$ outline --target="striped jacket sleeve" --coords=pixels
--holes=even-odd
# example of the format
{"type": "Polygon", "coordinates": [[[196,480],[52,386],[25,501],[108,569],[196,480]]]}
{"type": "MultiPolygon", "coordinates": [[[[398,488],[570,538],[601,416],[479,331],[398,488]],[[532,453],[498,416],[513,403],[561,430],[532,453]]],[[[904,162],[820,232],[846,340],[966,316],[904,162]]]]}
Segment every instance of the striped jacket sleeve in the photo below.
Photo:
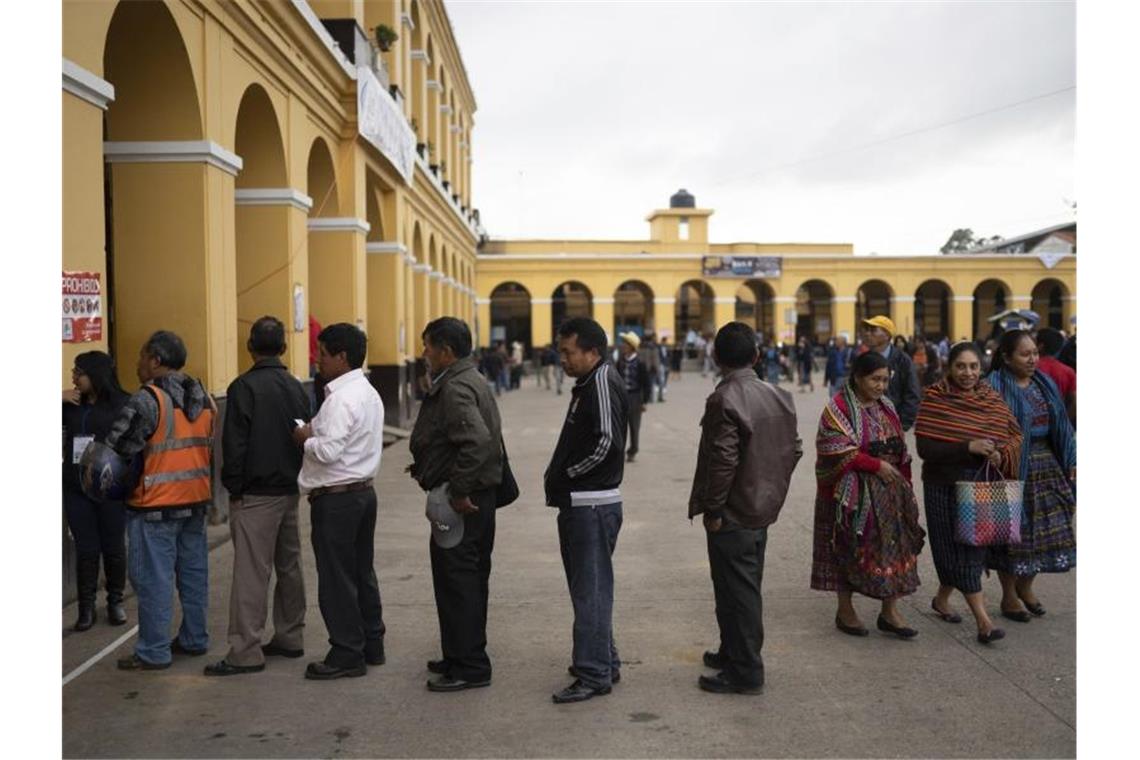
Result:
{"type": "Polygon", "coordinates": [[[606,364],[599,369],[593,380],[595,393],[592,404],[593,422],[592,433],[596,439],[595,444],[590,454],[582,460],[567,467],[567,475],[571,478],[577,478],[591,471],[604,461],[613,446],[614,434],[613,414],[609,376],[611,366],[606,364]]]}

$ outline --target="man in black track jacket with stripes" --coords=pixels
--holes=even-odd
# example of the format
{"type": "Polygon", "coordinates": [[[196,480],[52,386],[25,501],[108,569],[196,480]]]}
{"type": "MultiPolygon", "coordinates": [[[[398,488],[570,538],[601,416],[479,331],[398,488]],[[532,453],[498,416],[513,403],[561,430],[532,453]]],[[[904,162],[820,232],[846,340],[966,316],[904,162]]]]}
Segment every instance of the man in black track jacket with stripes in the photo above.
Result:
{"type": "Polygon", "coordinates": [[[606,362],[607,336],[599,324],[588,318],[573,318],[563,323],[558,332],[558,346],[562,367],[569,376],[577,378],[559,440],[544,478],[547,505],[559,508],[558,525],[560,548],[574,610],[572,684],[552,696],[555,703],[578,702],[609,693],[620,677],[620,663],[612,634],[613,582],[612,556],[622,521],[620,486],[624,464],[623,455],[628,406],[624,382],[612,365],[606,362]]]}

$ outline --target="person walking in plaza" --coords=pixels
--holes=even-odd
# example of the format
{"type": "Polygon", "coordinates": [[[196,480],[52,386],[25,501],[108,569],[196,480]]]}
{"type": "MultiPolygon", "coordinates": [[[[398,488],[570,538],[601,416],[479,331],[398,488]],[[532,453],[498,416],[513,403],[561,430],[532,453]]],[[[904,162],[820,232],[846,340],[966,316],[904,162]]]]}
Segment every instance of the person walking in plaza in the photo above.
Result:
{"type": "Polygon", "coordinates": [[[223,659],[204,668],[206,676],[226,676],[263,671],[266,656],[302,657],[306,607],[298,521],[298,476],[303,456],[290,435],[296,419],[310,419],[308,393],[280,359],[286,349],[285,325],[276,317],[263,316],[252,324],[246,346],[254,364],[228,386],[222,436],[223,462],[221,479],[229,495],[229,525],[234,554],[228,629],[229,651],[223,659]],[[267,600],[271,573],[276,576],[273,600],[274,634],[267,644],[262,643],[267,613],[267,600]]]}
{"type": "Polygon", "coordinates": [[[834,345],[829,348],[826,361],[824,383],[828,386],[830,397],[840,392],[849,372],[854,353],[852,347],[848,345],[847,338],[843,335],[838,335],[834,341],[834,345]]]}
{"type": "MultiPolygon", "coordinates": [[[[553,343],[543,348],[540,355],[541,380],[547,390],[552,390],[552,381],[555,369],[559,362],[557,350],[553,343]]],[[[561,381],[558,384],[558,392],[561,393],[561,381]]]]}
{"type": "Polygon", "coordinates": [[[634,462],[639,451],[639,437],[641,417],[652,394],[649,373],[639,354],[640,339],[634,332],[620,334],[620,357],[617,362],[617,370],[623,381],[628,399],[628,443],[627,462],[634,462]]]}
{"type": "Polygon", "coordinates": [[[1052,379],[1056,385],[1066,408],[1069,418],[1075,429],[1076,421],[1076,371],[1058,360],[1057,356],[1066,343],[1062,333],[1055,329],[1046,327],[1038,330],[1036,338],[1040,355],[1038,363],[1039,370],[1052,379]]]}
{"type": "Polygon", "coordinates": [[[809,388],[814,393],[814,383],[812,375],[814,368],[814,355],[812,345],[806,336],[801,336],[796,346],[795,356],[799,377],[799,392],[803,393],[805,386],[809,388]]]}
{"type": "Polygon", "coordinates": [[[637,350],[638,358],[646,370],[648,391],[646,398],[646,403],[652,403],[657,395],[657,388],[660,356],[658,345],[652,332],[647,332],[643,335],[637,350]]]}
{"type": "Polygon", "coordinates": [[[124,625],[127,621],[123,600],[127,570],[125,536],[126,513],[123,502],[115,500],[96,501],[84,494],[81,485],[79,461],[88,444],[105,441],[113,423],[129,396],[120,386],[115,374],[112,357],[102,351],[90,351],[77,354],[72,371],[73,388],[64,390],[62,396],[63,448],[62,484],[64,510],[76,553],[76,587],[78,598],[78,614],[72,630],[85,632],[96,623],[96,602],[101,558],[105,579],[107,619],[111,625],[124,625]]]}
{"type": "Polygon", "coordinates": [[[853,592],[881,600],[882,608],[876,624],[880,630],[905,639],[917,636],[917,631],[907,626],[898,608],[898,599],[918,589],[917,557],[923,545],[925,533],[918,523],[917,505],[910,481],[910,463],[901,422],[885,392],[889,381],[888,360],[872,349],[853,362],[851,377],[842,391],[831,399],[821,415],[817,438],[816,493],[811,588],[837,592],[836,627],[846,634],[861,636],[868,635],[852,603],[853,592]]]}
{"type": "Polygon", "coordinates": [[[895,345],[891,344],[891,336],[895,334],[895,325],[887,316],[875,316],[863,321],[864,330],[863,342],[867,349],[881,354],[888,362],[889,380],[885,395],[891,401],[901,423],[904,432],[910,429],[913,425],[921,395],[920,385],[912,361],[905,348],[906,341],[903,336],[896,336],[895,345]],[[899,348],[900,343],[904,348],[899,348]]]}
{"type": "Polygon", "coordinates": [[[761,381],[752,368],[757,359],[756,335],[750,326],[734,321],[719,329],[714,342],[715,357],[725,376],[706,401],[697,463],[688,508],[689,518],[703,516],[720,639],[718,649],[704,653],[704,665],[719,671],[715,676],[700,676],[697,683],[702,690],[718,693],[758,694],[764,684],[762,602],[761,592],[768,527],[775,522],[784,503],[793,471],[803,451],[797,431],[795,407],[790,392],[761,381]]]}
{"type": "Polygon", "coordinates": [[[664,402],[667,389],[670,372],[672,351],[669,345],[669,335],[662,335],[661,340],[657,347],[658,358],[657,371],[657,400],[660,404],[664,402]]]}
{"type": "Polygon", "coordinates": [[[113,424],[105,443],[126,459],[142,454],[142,474],[127,501],[128,570],[138,601],[139,632],[133,654],[116,663],[123,670],[152,670],[169,668],[173,653],[200,656],[208,651],[207,611],[208,601],[208,568],[205,515],[212,498],[211,470],[216,406],[199,381],[182,373],[188,354],[180,336],[163,329],[152,334],[140,349],[136,372],[142,388],[130,397],[113,424]],[[172,596],[176,584],[183,619],[174,641],[168,636],[173,615],[172,596]]]}
{"type": "Polygon", "coordinates": [[[445,502],[442,508],[459,515],[446,533],[434,528],[429,548],[436,608],[439,621],[442,659],[428,661],[428,670],[437,675],[426,683],[430,691],[449,692],[490,685],[493,668],[485,648],[489,583],[495,535],[496,488],[502,480],[503,456],[500,414],[489,386],[477,373],[471,354],[472,337],[467,324],[453,317],[443,317],[430,322],[423,331],[424,353],[433,384],[422,404],[408,444],[414,461],[408,470],[431,499],[445,502]]]}
{"type": "Polygon", "coordinates": [[[956,504],[954,483],[975,480],[980,470],[989,465],[1006,478],[1016,479],[1022,442],[1021,429],[999,394],[981,380],[981,360],[975,343],[961,342],[952,347],[948,355],[946,377],[927,388],[919,407],[915,428],[918,455],[923,459],[922,474],[927,528],[940,587],[930,605],[940,620],[957,624],[962,618],[950,608],[950,598],[955,588],[962,593],[976,621],[978,642],[987,644],[1005,637],[1004,630],[995,627],[986,610],[981,581],[988,549],[957,542],[955,535],[956,504]]]}
{"type": "Polygon", "coordinates": [[[620,661],[613,634],[614,579],[612,557],[622,522],[621,482],[623,475],[623,449],[629,400],[623,379],[605,359],[607,335],[598,323],[583,316],[565,321],[558,331],[560,356],[566,373],[575,378],[570,405],[554,452],[543,478],[547,505],[560,509],[557,518],[560,549],[574,613],[571,675],[576,679],[552,697],[555,703],[578,702],[609,693],[620,677],[620,661]]]}
{"type": "Polygon", "coordinates": [[[309,497],[313,548],[317,570],[319,607],[329,635],[330,648],[323,660],[308,664],[305,678],[323,680],[366,675],[366,665],[384,665],[384,628],[380,592],[373,564],[377,501],[373,480],[381,461],[384,409],[381,399],[362,371],[367,349],[367,337],[358,327],[347,323],[335,323],[323,329],[319,336],[319,370],[326,383],[326,399],[312,422],[293,429],[293,440],[302,447],[303,457],[297,485],[309,497]]]}
{"type": "Polygon", "coordinates": [[[1017,471],[1019,480],[1024,482],[1021,544],[990,547],[986,567],[998,571],[1003,593],[1001,608],[1003,617],[1020,622],[1045,615],[1046,611],[1032,588],[1037,573],[1062,573],[1076,567],[1076,545],[1073,521],[1076,505],[1076,442],[1063,400],[1054,382],[1038,368],[1038,348],[1026,330],[1012,330],[1003,334],[993,357],[993,368],[986,380],[1002,397],[1020,426],[1023,439],[1017,471]]]}

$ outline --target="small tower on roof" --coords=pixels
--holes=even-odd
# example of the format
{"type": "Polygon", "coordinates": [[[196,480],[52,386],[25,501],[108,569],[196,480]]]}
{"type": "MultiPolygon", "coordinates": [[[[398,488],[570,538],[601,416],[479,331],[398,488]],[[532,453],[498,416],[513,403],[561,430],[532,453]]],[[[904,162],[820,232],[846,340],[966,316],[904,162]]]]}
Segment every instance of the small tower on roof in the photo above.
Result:
{"type": "Polygon", "coordinates": [[[683,187],[671,196],[668,209],[658,209],[647,217],[650,224],[650,240],[667,243],[692,243],[702,245],[708,245],[708,219],[714,212],[710,209],[700,209],[696,207],[696,198],[683,187]]]}

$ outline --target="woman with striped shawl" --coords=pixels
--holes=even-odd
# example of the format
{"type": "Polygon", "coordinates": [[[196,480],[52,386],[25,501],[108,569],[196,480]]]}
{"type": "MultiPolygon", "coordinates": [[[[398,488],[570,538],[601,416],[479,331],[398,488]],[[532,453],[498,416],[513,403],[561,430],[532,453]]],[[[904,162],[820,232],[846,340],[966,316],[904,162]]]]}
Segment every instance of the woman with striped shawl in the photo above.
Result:
{"type": "Polygon", "coordinates": [[[1021,429],[1001,396],[988,385],[980,382],[981,364],[979,351],[975,344],[964,341],[955,345],[949,352],[947,377],[928,387],[918,410],[915,429],[918,453],[923,461],[922,475],[927,526],[940,587],[930,606],[942,621],[959,624],[962,618],[950,608],[950,598],[955,588],[963,594],[977,624],[977,640],[985,645],[1005,637],[1004,630],[995,627],[986,610],[981,581],[988,549],[959,543],[955,539],[955,482],[975,480],[989,464],[993,471],[1007,478],[1017,479],[1022,438],[1021,429]]]}
{"type": "Polygon", "coordinates": [[[1064,573],[1076,565],[1075,535],[1073,525],[1076,503],[1076,452],[1075,435],[1063,400],[1053,380],[1037,369],[1038,351],[1035,341],[1026,330],[1015,330],[1004,333],[995,352],[991,371],[986,380],[1002,397],[1020,426],[1024,437],[1018,465],[1018,477],[1025,482],[1021,543],[1003,547],[990,547],[986,566],[999,572],[1003,593],[1001,608],[1003,617],[1020,622],[1045,615],[1046,610],[1031,588],[1037,573],[1064,573]]]}
{"type": "Polygon", "coordinates": [[[868,351],[854,360],[849,381],[829,402],[821,417],[817,438],[817,480],[811,588],[837,592],[838,602],[835,624],[840,631],[855,636],[868,636],[851,602],[854,591],[883,602],[877,625],[878,629],[908,639],[918,634],[906,624],[898,609],[897,600],[918,588],[917,559],[926,535],[918,523],[917,505],[910,481],[910,462],[900,421],[890,401],[884,396],[890,377],[887,360],[876,351],[868,351]]]}

